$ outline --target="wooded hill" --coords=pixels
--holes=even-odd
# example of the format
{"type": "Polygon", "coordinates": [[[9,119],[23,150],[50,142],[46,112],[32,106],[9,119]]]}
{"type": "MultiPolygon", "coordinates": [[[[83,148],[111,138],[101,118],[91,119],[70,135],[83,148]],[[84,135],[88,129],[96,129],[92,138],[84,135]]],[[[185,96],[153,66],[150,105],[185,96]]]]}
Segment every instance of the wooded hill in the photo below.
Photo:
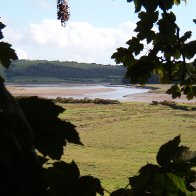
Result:
{"type": "Polygon", "coordinates": [[[7,82],[20,83],[32,82],[33,83],[45,82],[50,83],[60,82],[79,83],[122,83],[122,79],[125,74],[126,69],[122,66],[113,66],[109,65],[89,64],[85,63],[67,62],[52,61],[40,60],[33,61],[29,60],[21,60],[13,62],[8,70],[4,70],[3,74],[7,82]]]}
{"type": "MultiPolygon", "coordinates": [[[[54,61],[38,60],[34,61],[30,60],[19,60],[13,62],[10,67],[6,70],[0,70],[5,79],[9,83],[55,83],[59,82],[74,83],[111,83],[120,84],[128,82],[124,79],[126,68],[122,66],[102,65],[93,63],[93,64],[82,63],[72,62],[64,62],[54,61]]],[[[152,83],[156,83],[158,81],[153,79],[152,83]]]]}

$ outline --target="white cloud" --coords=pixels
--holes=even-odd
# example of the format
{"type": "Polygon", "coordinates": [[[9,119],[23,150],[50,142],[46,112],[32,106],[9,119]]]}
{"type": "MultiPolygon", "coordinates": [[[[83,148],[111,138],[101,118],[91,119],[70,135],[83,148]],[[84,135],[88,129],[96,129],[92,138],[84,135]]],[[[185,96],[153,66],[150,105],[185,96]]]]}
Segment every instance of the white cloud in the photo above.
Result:
{"type": "Polygon", "coordinates": [[[134,34],[133,31],[136,25],[130,22],[126,22],[121,24],[115,28],[101,28],[95,27],[88,23],[84,22],[68,22],[66,27],[61,27],[60,22],[55,20],[51,20],[45,19],[41,23],[37,24],[30,24],[28,28],[23,32],[14,31],[13,29],[8,29],[6,34],[8,40],[15,44],[17,48],[23,49],[23,54],[27,53],[30,54],[29,58],[37,59],[60,60],[66,60],[82,62],[91,62],[107,64],[114,62],[110,58],[113,52],[115,52],[117,47],[125,46],[125,42],[134,34]]]}
{"type": "Polygon", "coordinates": [[[19,59],[28,59],[29,58],[27,52],[20,48],[15,48],[15,50],[19,59]]]}

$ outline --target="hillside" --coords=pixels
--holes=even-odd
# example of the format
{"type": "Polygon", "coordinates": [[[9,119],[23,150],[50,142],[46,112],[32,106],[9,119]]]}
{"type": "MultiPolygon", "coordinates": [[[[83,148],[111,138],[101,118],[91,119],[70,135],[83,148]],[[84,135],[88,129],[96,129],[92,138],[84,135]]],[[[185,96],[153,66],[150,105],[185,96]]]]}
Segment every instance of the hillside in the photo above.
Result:
{"type": "Polygon", "coordinates": [[[6,82],[13,83],[44,83],[66,82],[71,83],[121,83],[126,71],[124,67],[122,66],[101,65],[97,64],[78,63],[74,62],[66,62],[39,60],[34,61],[26,60],[19,60],[13,62],[8,70],[0,70],[0,73],[6,78],[6,82]]]}
{"type": "MultiPolygon", "coordinates": [[[[67,62],[40,60],[20,60],[12,62],[10,69],[5,70],[0,66],[0,75],[4,77],[7,83],[60,83],[58,82],[67,83],[97,83],[107,83],[116,84],[129,83],[129,80],[124,78],[126,70],[126,68],[122,66],[103,65],[99,64],[92,63],[92,64],[72,62],[67,62]]],[[[153,84],[159,83],[159,80],[157,76],[154,76],[150,78],[148,83],[153,84]]]]}

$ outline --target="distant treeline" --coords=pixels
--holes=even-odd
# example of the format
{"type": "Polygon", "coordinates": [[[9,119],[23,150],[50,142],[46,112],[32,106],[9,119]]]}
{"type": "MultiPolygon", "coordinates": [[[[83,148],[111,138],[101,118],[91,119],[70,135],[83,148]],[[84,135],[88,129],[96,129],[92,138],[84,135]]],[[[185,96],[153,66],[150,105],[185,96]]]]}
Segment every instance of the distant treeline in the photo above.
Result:
{"type": "MultiPolygon", "coordinates": [[[[13,62],[8,70],[4,70],[3,76],[4,76],[7,82],[20,83],[24,83],[28,82],[35,83],[45,82],[47,83],[52,82],[50,83],[58,82],[81,83],[116,83],[120,84],[124,83],[128,83],[128,80],[124,79],[126,68],[122,66],[102,65],[93,63],[93,64],[82,63],[72,62],[66,62],[39,60],[35,61],[27,60],[19,60],[13,62]]],[[[154,76],[149,83],[157,83],[158,79],[154,76]]]]}

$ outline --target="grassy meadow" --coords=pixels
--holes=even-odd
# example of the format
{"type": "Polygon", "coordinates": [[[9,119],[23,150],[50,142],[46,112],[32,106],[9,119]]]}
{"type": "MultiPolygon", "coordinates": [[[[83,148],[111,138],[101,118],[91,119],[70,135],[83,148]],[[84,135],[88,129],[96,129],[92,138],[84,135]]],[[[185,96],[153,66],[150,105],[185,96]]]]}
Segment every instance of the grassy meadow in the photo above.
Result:
{"type": "MultiPolygon", "coordinates": [[[[84,147],[71,144],[65,147],[65,152],[63,158],[66,161],[75,160],[79,167],[82,175],[93,175],[101,179],[102,184],[106,190],[111,191],[120,187],[125,187],[128,183],[128,177],[136,174],[140,167],[147,163],[156,163],[156,154],[160,146],[161,145],[176,136],[181,134],[182,144],[191,147],[191,149],[196,150],[196,111],[188,111],[173,109],[169,106],[157,105],[152,105],[145,103],[121,103],[114,105],[78,104],[65,104],[61,105],[67,110],[59,117],[75,124],[82,140],[84,147]]],[[[196,107],[196,104],[189,106],[192,107],[196,107]]]]}

